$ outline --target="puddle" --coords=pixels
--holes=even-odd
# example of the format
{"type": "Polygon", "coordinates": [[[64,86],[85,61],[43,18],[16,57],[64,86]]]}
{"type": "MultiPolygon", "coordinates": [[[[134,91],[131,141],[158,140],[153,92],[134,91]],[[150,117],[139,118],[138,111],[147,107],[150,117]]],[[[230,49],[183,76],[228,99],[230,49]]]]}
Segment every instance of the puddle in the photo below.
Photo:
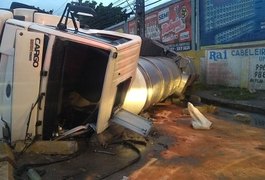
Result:
{"type": "Polygon", "coordinates": [[[265,128],[265,120],[263,119],[253,119],[250,124],[250,125],[261,128],[265,128]]]}
{"type": "Polygon", "coordinates": [[[218,107],[219,110],[217,115],[215,116],[222,117],[223,120],[226,120],[235,122],[248,125],[254,127],[261,128],[265,128],[265,115],[256,113],[252,113],[246,112],[230,109],[218,107]],[[233,120],[234,115],[238,114],[236,113],[245,114],[248,116],[250,116],[250,121],[247,123],[242,122],[233,120]]]}

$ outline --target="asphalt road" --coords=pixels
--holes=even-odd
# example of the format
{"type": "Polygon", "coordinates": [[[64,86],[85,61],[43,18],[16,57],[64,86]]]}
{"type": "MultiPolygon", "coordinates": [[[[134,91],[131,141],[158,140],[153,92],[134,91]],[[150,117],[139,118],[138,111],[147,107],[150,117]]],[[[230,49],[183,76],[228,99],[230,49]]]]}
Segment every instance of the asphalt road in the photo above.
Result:
{"type": "MultiPolygon", "coordinates": [[[[191,127],[191,116],[183,114],[183,108],[175,105],[165,105],[154,107],[150,109],[148,114],[152,120],[154,125],[154,129],[146,139],[127,130],[114,129],[115,132],[121,133],[111,137],[107,132],[103,137],[104,140],[99,141],[100,138],[94,136],[81,141],[80,155],[70,160],[55,164],[36,168],[36,170],[43,170],[44,174],[42,179],[101,179],[120,180],[118,179],[143,180],[156,179],[160,180],[191,179],[265,179],[265,135],[264,126],[259,127],[255,127],[255,123],[265,120],[263,115],[247,113],[251,116],[252,120],[250,125],[233,120],[233,116],[238,113],[245,113],[229,109],[218,108],[217,112],[213,114],[209,113],[205,115],[213,124],[212,129],[208,130],[196,130],[191,127]],[[124,143],[111,144],[115,142],[129,139],[139,143],[131,142],[141,152],[141,156],[140,160],[124,169],[123,168],[127,166],[137,159],[138,155],[136,150],[124,143]],[[103,141],[106,147],[102,147],[102,143],[103,141]]],[[[20,165],[30,162],[54,161],[63,157],[57,156],[45,156],[30,154],[24,154],[17,163],[20,165]]],[[[27,178],[24,172],[22,179],[27,178]]]]}

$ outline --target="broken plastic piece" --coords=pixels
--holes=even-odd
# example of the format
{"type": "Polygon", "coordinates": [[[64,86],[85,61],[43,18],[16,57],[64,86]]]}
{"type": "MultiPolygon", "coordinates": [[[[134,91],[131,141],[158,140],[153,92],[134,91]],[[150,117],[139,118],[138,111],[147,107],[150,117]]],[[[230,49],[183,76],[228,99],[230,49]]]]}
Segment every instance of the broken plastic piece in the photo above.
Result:
{"type": "Polygon", "coordinates": [[[192,123],[192,127],[195,129],[210,129],[212,125],[212,122],[209,121],[196,107],[194,107],[192,103],[188,102],[188,110],[192,118],[193,118],[192,123]]]}
{"type": "Polygon", "coordinates": [[[252,118],[250,115],[241,113],[238,113],[233,116],[233,120],[248,124],[251,122],[252,118]]]}
{"type": "Polygon", "coordinates": [[[131,130],[141,135],[146,136],[148,135],[151,129],[152,125],[152,123],[148,120],[142,117],[132,113],[123,109],[121,109],[113,116],[112,121],[113,122],[131,130]]]}

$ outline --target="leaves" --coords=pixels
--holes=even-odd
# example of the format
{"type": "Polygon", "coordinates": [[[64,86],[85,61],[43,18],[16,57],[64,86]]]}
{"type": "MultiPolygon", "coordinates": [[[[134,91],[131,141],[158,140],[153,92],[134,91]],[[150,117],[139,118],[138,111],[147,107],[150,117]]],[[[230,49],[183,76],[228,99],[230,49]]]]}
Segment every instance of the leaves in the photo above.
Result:
{"type": "Polygon", "coordinates": [[[89,1],[82,2],[82,0],[78,0],[80,1],[78,3],[74,2],[71,3],[73,4],[77,4],[83,6],[87,6],[91,8],[95,9],[96,15],[97,16],[91,17],[83,16],[79,16],[78,19],[82,28],[102,29],[104,29],[111,26],[121,22],[124,21],[126,21],[130,15],[128,14],[127,14],[126,10],[122,10],[122,8],[117,6],[114,7],[112,3],[111,3],[107,6],[103,6],[103,3],[97,4],[96,0],[91,2],[89,1]]]}

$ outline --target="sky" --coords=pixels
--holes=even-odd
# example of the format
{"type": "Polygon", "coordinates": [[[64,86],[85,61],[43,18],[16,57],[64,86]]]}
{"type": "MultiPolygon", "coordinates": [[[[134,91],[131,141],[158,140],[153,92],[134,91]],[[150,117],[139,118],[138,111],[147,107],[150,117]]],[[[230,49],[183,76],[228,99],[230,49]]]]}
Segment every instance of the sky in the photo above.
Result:
{"type": "MultiPolygon", "coordinates": [[[[9,8],[12,2],[18,2],[23,3],[28,5],[32,5],[41,9],[45,9],[47,11],[54,9],[54,14],[61,14],[63,11],[66,4],[67,3],[73,1],[71,0],[0,0],[0,8],[9,8]]],[[[103,2],[103,5],[108,5],[112,1],[114,0],[96,0],[96,2],[103,2]]]]}
{"type": "MultiPolygon", "coordinates": [[[[53,10],[54,10],[54,14],[61,15],[67,2],[71,2],[73,0],[0,0],[0,8],[9,8],[10,6],[13,1],[16,2],[24,3],[28,5],[32,5],[41,9],[45,9],[46,11],[53,10]]],[[[118,5],[119,3],[125,1],[123,0],[94,0],[99,3],[102,2],[104,6],[106,6],[110,4],[111,2],[118,5]]],[[[170,1],[168,0],[161,0],[161,1],[155,4],[156,5],[158,5],[170,1]]],[[[146,4],[157,1],[158,0],[146,0],[146,4]]],[[[151,8],[151,7],[152,6],[148,7],[151,8]]],[[[84,1],[86,0],[82,0],[84,1]]]]}

